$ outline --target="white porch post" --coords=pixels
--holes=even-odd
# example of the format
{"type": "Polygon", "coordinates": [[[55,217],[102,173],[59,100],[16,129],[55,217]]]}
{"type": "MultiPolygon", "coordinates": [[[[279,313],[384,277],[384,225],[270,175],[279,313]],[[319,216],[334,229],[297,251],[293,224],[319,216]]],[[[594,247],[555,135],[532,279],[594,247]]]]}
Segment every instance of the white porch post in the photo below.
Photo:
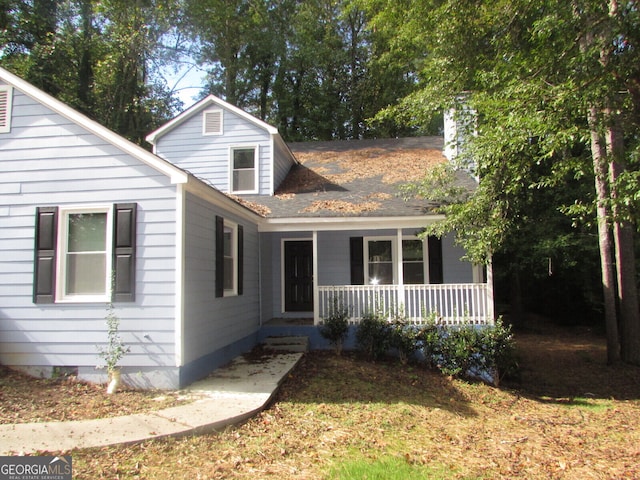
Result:
{"type": "Polygon", "coordinates": [[[494,298],[493,277],[492,262],[490,259],[486,267],[487,277],[487,286],[486,290],[487,300],[487,320],[491,326],[495,323],[495,311],[494,298]]]}
{"type": "Polygon", "coordinates": [[[319,299],[318,276],[318,234],[317,230],[313,230],[312,234],[313,268],[312,278],[313,282],[313,301],[314,321],[314,325],[318,325],[320,320],[319,311],[319,299]]]}
{"type": "Polygon", "coordinates": [[[405,297],[404,286],[403,261],[403,254],[402,229],[398,227],[397,232],[397,244],[398,246],[396,250],[396,262],[398,266],[397,271],[397,289],[398,305],[396,305],[396,309],[404,309],[404,301],[405,297]]]}
{"type": "Polygon", "coordinates": [[[483,266],[480,264],[473,264],[472,267],[472,282],[475,283],[484,283],[483,280],[483,266]]]}

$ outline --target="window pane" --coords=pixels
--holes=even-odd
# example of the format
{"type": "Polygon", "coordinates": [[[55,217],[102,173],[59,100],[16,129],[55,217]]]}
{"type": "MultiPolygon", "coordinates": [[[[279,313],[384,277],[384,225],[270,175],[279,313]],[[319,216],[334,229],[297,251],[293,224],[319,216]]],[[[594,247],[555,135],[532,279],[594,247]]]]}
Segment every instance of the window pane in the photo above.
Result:
{"type": "Polygon", "coordinates": [[[64,295],[82,295],[103,294],[107,291],[106,274],[107,212],[94,212],[92,213],[71,213],[67,215],[68,230],[64,295]]]}
{"type": "Polygon", "coordinates": [[[70,214],[68,217],[69,226],[68,252],[104,252],[106,249],[106,213],[84,213],[82,214],[70,214]]]}
{"type": "Polygon", "coordinates": [[[234,149],[233,152],[233,170],[242,169],[254,169],[255,165],[254,160],[255,149],[234,149]]]}
{"type": "Polygon", "coordinates": [[[227,257],[232,256],[232,241],[233,233],[232,229],[228,227],[224,227],[224,256],[227,257]]]}
{"type": "Polygon", "coordinates": [[[377,262],[382,261],[392,261],[392,242],[389,240],[384,240],[380,241],[368,241],[369,261],[373,261],[377,262]]]}
{"type": "Polygon", "coordinates": [[[241,170],[233,172],[233,191],[250,191],[255,189],[254,184],[255,177],[254,170],[241,170]]]}
{"type": "Polygon", "coordinates": [[[404,284],[424,284],[424,267],[422,262],[414,262],[410,263],[403,263],[403,270],[404,284]]]}
{"type": "Polygon", "coordinates": [[[393,264],[389,262],[384,263],[369,263],[369,284],[393,284],[393,264]]]}
{"type": "Polygon", "coordinates": [[[234,287],[234,262],[232,257],[224,257],[224,280],[223,284],[225,290],[232,290],[234,287]]]}
{"type": "Polygon", "coordinates": [[[224,273],[223,286],[225,290],[234,290],[235,263],[234,257],[235,253],[235,250],[233,242],[234,236],[234,228],[225,225],[224,230],[224,262],[223,269],[224,273]]]}
{"type": "Polygon", "coordinates": [[[104,294],[107,290],[106,285],[106,255],[103,253],[67,253],[67,260],[66,283],[66,295],[104,294]]]}
{"type": "Polygon", "coordinates": [[[403,240],[402,244],[403,246],[403,261],[423,261],[423,242],[420,240],[414,239],[412,240],[403,240]]]}

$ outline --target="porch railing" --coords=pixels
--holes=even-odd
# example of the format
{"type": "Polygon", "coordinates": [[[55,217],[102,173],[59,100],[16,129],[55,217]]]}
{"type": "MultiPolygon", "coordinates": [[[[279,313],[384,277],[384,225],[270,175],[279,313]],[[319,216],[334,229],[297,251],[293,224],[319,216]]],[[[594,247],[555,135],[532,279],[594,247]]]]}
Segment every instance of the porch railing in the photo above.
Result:
{"type": "Polygon", "coordinates": [[[429,318],[434,319],[441,324],[451,325],[474,324],[493,324],[493,307],[488,284],[481,283],[464,284],[393,285],[358,285],[318,286],[318,306],[315,317],[316,324],[329,315],[336,302],[348,309],[351,323],[357,323],[362,316],[368,312],[383,312],[389,316],[402,311],[404,317],[417,324],[424,323],[429,318]]]}

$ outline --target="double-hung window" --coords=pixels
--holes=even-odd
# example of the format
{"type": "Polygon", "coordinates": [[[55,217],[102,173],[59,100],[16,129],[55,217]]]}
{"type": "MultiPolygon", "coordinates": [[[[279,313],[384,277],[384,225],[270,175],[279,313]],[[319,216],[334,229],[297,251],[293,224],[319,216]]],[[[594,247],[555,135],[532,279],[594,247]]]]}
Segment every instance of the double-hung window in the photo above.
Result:
{"type": "Polygon", "coordinates": [[[365,276],[368,284],[395,284],[395,279],[394,270],[395,243],[392,239],[376,238],[368,238],[365,242],[365,257],[367,260],[365,264],[365,276]]]}
{"type": "Polygon", "coordinates": [[[58,295],[56,300],[63,301],[67,300],[106,301],[111,288],[111,255],[112,223],[111,218],[112,212],[110,207],[98,207],[100,208],[66,209],[60,209],[60,224],[58,242],[60,253],[58,257],[58,269],[59,273],[57,289],[58,295]]]}
{"type": "Polygon", "coordinates": [[[224,255],[224,261],[223,272],[224,280],[223,282],[225,295],[232,295],[236,293],[237,265],[236,261],[237,257],[236,247],[237,245],[237,226],[232,224],[225,222],[224,229],[224,245],[223,249],[224,255]]]}
{"type": "Polygon", "coordinates": [[[403,282],[405,284],[425,284],[425,266],[423,248],[424,241],[418,239],[402,239],[403,282]]]}
{"type": "Polygon", "coordinates": [[[35,303],[78,302],[129,302],[135,300],[136,213],[138,207],[134,202],[110,205],[64,207],[50,206],[36,208],[34,267],[34,284],[33,299],[35,303]]]}
{"type": "Polygon", "coordinates": [[[244,231],[243,227],[220,216],[216,216],[215,233],[216,238],[215,243],[216,259],[215,266],[215,281],[216,297],[242,295],[243,291],[243,253],[244,231]]]}
{"type": "Polygon", "coordinates": [[[257,151],[257,147],[231,147],[231,189],[232,193],[257,193],[257,174],[258,170],[257,151]]]}
{"type": "Polygon", "coordinates": [[[427,242],[415,237],[407,237],[403,238],[400,245],[397,237],[352,237],[350,247],[352,284],[386,285],[399,283],[400,278],[404,284],[442,283],[442,257],[440,240],[430,236],[427,242]],[[402,262],[402,269],[398,263],[402,262]]]}

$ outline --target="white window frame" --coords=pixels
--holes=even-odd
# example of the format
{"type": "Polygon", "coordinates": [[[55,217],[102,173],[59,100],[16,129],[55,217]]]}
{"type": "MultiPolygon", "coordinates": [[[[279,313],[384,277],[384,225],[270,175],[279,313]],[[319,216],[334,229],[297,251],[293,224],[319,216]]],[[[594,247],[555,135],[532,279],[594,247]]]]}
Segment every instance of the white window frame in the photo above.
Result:
{"type": "MultiPolygon", "coordinates": [[[[428,247],[426,239],[421,239],[414,235],[412,236],[403,236],[401,241],[410,240],[417,240],[421,241],[422,245],[422,255],[423,277],[423,284],[429,284],[428,271],[428,247]]],[[[400,252],[403,254],[399,257],[403,264],[403,276],[404,274],[404,265],[405,261],[403,252],[400,252]]],[[[409,262],[412,263],[419,263],[414,261],[409,262]]],[[[404,277],[403,279],[403,285],[404,283],[404,277]]]]}
{"type": "Polygon", "coordinates": [[[112,278],[111,280],[113,249],[113,205],[96,205],[94,206],[78,206],[60,207],[57,237],[56,288],[56,303],[63,303],[67,302],[82,303],[109,302],[111,298],[112,278]],[[68,236],[68,219],[70,214],[79,214],[98,213],[106,213],[105,272],[105,292],[102,294],[80,295],[66,295],[68,236]]]}
{"type": "MultiPolygon", "coordinates": [[[[237,224],[226,219],[224,219],[223,226],[223,235],[227,233],[227,229],[231,230],[231,256],[233,268],[232,267],[233,280],[231,289],[224,288],[224,296],[238,296],[238,224],[237,224]]],[[[226,263],[225,261],[228,257],[223,253],[223,263],[226,268],[226,263]]],[[[227,269],[224,267],[224,274],[227,275],[227,269]]],[[[223,284],[226,284],[224,277],[223,279],[223,284]]]]}
{"type": "MultiPolygon", "coordinates": [[[[402,246],[398,247],[398,236],[369,236],[363,238],[363,252],[365,284],[370,285],[377,285],[373,281],[369,274],[369,241],[391,241],[391,259],[393,276],[392,281],[392,285],[404,284],[404,280],[400,275],[401,268],[398,262],[404,263],[402,252],[402,246]]],[[[428,255],[425,240],[422,240],[423,272],[424,284],[428,284],[428,255]]],[[[401,236],[401,240],[420,240],[418,236],[413,235],[401,236]]]]}
{"type": "Polygon", "coordinates": [[[255,194],[259,192],[259,187],[258,183],[259,179],[259,145],[251,144],[249,145],[234,145],[229,147],[229,192],[235,194],[255,194]],[[250,190],[234,190],[233,186],[234,182],[233,180],[234,168],[234,152],[237,150],[254,150],[254,188],[250,190]]]}
{"type": "Polygon", "coordinates": [[[223,135],[224,129],[224,111],[221,109],[208,109],[203,111],[202,118],[202,132],[203,136],[218,136],[223,135]],[[207,116],[210,114],[220,114],[220,127],[218,131],[207,131],[207,116]]]}
{"type": "MultiPolygon", "coordinates": [[[[13,89],[10,85],[0,85],[0,96],[5,96],[5,110],[4,123],[0,121],[0,129],[0,133],[9,133],[11,130],[12,108],[13,89]]],[[[3,118],[0,115],[0,120],[3,118]]]]}
{"type": "Polygon", "coordinates": [[[365,283],[368,285],[375,285],[379,284],[374,279],[370,277],[369,270],[369,242],[374,241],[390,241],[391,243],[392,284],[397,284],[398,275],[397,274],[397,246],[396,237],[390,236],[372,236],[370,237],[364,237],[363,253],[364,259],[364,267],[365,283]]]}

